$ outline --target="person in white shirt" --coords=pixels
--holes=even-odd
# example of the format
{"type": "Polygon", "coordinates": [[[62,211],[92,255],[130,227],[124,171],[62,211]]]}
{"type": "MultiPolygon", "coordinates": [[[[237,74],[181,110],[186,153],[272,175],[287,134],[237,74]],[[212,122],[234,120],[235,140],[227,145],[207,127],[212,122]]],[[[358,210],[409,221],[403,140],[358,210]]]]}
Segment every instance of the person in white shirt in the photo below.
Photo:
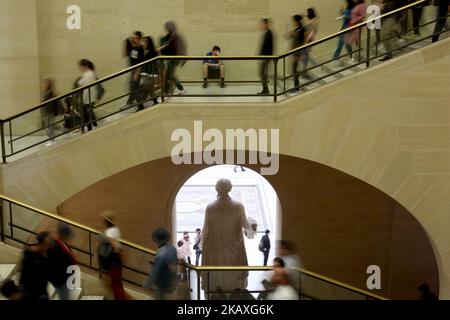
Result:
{"type": "Polygon", "coordinates": [[[101,217],[104,221],[106,228],[103,234],[106,239],[111,245],[113,248],[113,254],[110,254],[107,259],[107,270],[109,274],[111,288],[114,295],[115,300],[128,300],[127,296],[124,289],[122,279],[122,247],[120,243],[121,233],[116,223],[116,217],[113,211],[106,210],[102,212],[101,217]]]}
{"type": "MultiPolygon", "coordinates": [[[[83,133],[85,124],[87,127],[88,131],[92,131],[92,125],[97,126],[96,118],[94,113],[92,109],[96,100],[96,87],[90,87],[90,88],[83,90],[82,96],[80,98],[80,106],[81,104],[80,113],[82,126],[81,127],[83,133]]],[[[90,85],[91,84],[98,80],[98,79],[95,73],[95,68],[94,64],[90,61],[86,59],[81,59],[78,64],[81,74],[76,83],[76,85],[78,88],[90,85]]]]}

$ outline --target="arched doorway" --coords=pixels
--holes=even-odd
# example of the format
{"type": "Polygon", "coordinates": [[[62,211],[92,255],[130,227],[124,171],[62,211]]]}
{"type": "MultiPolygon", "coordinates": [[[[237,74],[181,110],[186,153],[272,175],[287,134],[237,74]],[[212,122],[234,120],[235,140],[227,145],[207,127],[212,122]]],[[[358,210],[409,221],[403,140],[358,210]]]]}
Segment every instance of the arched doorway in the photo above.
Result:
{"type": "MultiPolygon", "coordinates": [[[[269,256],[269,264],[275,255],[275,241],[281,238],[281,206],[276,191],[268,181],[260,174],[248,168],[230,165],[220,165],[206,168],[192,175],[179,190],[176,196],[173,211],[173,230],[176,235],[173,240],[175,245],[182,238],[185,231],[189,233],[193,245],[197,229],[203,227],[205,210],[208,204],[216,199],[215,183],[222,178],[227,178],[233,183],[233,189],[230,196],[234,199],[243,203],[248,218],[257,221],[257,232],[254,238],[250,239],[245,236],[245,243],[249,265],[258,266],[263,264],[263,257],[258,248],[259,242],[266,230],[270,230],[270,237],[272,244],[272,249],[269,256]]],[[[195,264],[195,252],[192,252],[191,261],[195,264]]]]}

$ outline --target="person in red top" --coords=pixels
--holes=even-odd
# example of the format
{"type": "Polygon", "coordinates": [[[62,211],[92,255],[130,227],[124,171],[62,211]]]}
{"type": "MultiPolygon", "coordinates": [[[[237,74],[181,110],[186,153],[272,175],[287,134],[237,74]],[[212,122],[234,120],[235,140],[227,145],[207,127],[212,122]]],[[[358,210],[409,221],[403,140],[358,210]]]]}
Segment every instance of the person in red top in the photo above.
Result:
{"type": "Polygon", "coordinates": [[[54,286],[60,300],[72,300],[71,294],[71,290],[68,285],[68,278],[74,273],[68,268],[77,264],[75,255],[67,243],[73,236],[73,232],[67,224],[60,223],[58,226],[57,234],[47,252],[50,263],[49,278],[50,283],[54,286]]]}

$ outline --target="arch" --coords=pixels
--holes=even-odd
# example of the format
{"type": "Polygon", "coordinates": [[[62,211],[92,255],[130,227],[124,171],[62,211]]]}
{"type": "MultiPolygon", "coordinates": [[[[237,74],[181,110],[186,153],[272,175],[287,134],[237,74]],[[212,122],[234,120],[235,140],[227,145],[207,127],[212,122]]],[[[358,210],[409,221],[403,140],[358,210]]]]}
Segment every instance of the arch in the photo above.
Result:
{"type": "MultiPolygon", "coordinates": [[[[382,294],[394,298],[415,298],[417,286],[424,282],[429,282],[436,293],[439,287],[439,275],[432,246],[420,223],[403,207],[391,197],[362,181],[330,167],[308,160],[280,155],[280,174],[266,178],[275,190],[283,207],[283,217],[281,225],[283,238],[294,242],[297,246],[306,268],[365,289],[366,269],[369,265],[379,264],[383,271],[382,294]],[[409,279],[401,278],[405,267],[409,270],[409,279]]],[[[168,157],[139,165],[112,176],[89,187],[59,206],[60,214],[90,225],[96,225],[96,213],[106,208],[116,208],[121,221],[124,238],[148,246],[153,246],[148,236],[151,230],[161,226],[173,228],[173,203],[180,188],[191,176],[207,167],[206,165],[195,165],[175,166],[168,157]],[[136,196],[129,197],[132,192],[139,192],[136,196]],[[137,186],[143,190],[135,191],[137,186]]],[[[258,166],[248,165],[251,170],[258,171],[258,166]]]]}

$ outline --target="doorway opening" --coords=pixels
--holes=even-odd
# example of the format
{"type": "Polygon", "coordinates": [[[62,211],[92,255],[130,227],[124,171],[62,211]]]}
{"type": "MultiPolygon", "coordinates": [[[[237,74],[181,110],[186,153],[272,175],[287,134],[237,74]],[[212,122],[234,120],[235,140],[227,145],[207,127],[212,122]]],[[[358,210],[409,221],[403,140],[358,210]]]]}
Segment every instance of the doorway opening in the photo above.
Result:
{"type": "MultiPolygon", "coordinates": [[[[272,247],[269,255],[268,266],[272,263],[275,253],[275,241],[281,238],[281,207],[276,192],[270,183],[260,174],[246,167],[230,165],[218,165],[201,170],[188,179],[180,189],[176,197],[174,208],[174,229],[176,236],[174,240],[175,244],[182,238],[185,231],[189,233],[191,244],[195,244],[196,229],[202,229],[207,205],[215,200],[217,196],[215,185],[220,178],[227,178],[232,182],[233,188],[230,194],[231,198],[241,202],[244,206],[247,219],[254,219],[257,223],[257,232],[252,240],[244,237],[249,266],[263,266],[263,255],[259,250],[259,242],[266,230],[270,230],[270,238],[272,247]]],[[[191,262],[195,265],[195,251],[192,250],[191,262]]],[[[201,256],[198,263],[201,265],[201,256]]]]}

